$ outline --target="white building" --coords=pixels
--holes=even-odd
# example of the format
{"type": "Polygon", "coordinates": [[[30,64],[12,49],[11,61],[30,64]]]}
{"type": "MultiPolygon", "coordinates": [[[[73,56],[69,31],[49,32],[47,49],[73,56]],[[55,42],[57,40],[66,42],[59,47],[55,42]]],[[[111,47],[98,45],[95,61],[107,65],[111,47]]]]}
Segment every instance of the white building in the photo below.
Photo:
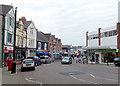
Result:
{"type": "Polygon", "coordinates": [[[118,22],[120,22],[120,0],[118,3],[118,22]]]}
{"type": "Polygon", "coordinates": [[[89,54],[88,62],[89,61],[91,60],[89,59],[93,59],[95,63],[105,63],[108,57],[109,59],[110,60],[108,61],[113,62],[114,57],[117,56],[118,51],[117,44],[117,30],[115,26],[113,26],[111,27],[106,28],[102,29],[98,29],[98,31],[96,31],[88,33],[88,38],[87,42],[88,42],[87,50],[89,54]]]}
{"type": "Polygon", "coordinates": [[[0,29],[3,31],[0,31],[2,33],[0,35],[3,35],[1,36],[0,37],[2,37],[2,41],[1,43],[0,41],[0,44],[3,45],[4,51],[3,50],[4,55],[4,59],[5,58],[9,55],[13,56],[13,51],[14,37],[14,25],[15,27],[14,23],[15,25],[14,20],[15,20],[14,15],[14,11],[13,6],[7,5],[0,5],[0,9],[3,9],[1,10],[0,11],[0,24],[2,24],[2,26],[0,25],[1,28],[0,29]],[[3,43],[2,44],[3,41],[5,42],[3,43]]]}
{"type": "Polygon", "coordinates": [[[37,30],[33,22],[34,21],[26,21],[25,17],[23,17],[19,19],[22,20],[26,29],[27,29],[27,49],[26,56],[32,56],[36,55],[36,48],[37,34],[37,30]]]}

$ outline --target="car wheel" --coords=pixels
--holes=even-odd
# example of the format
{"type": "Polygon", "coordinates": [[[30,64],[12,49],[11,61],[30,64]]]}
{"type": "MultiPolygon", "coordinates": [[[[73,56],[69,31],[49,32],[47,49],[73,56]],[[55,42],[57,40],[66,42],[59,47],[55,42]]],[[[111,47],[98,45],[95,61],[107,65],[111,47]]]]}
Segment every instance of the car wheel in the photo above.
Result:
{"type": "Polygon", "coordinates": [[[35,67],[33,67],[33,72],[35,69],[35,67]]]}

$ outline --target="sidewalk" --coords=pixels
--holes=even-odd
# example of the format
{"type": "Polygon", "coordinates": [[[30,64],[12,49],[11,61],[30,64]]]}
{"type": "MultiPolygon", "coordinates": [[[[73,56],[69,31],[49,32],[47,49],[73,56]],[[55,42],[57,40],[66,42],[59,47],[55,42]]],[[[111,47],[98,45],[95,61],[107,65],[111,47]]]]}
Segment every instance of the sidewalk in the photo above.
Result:
{"type": "Polygon", "coordinates": [[[8,71],[8,67],[6,67],[2,68],[2,84],[18,84],[18,80],[20,76],[18,73],[19,71],[19,65],[16,65],[16,73],[12,74],[11,71],[8,71]],[[14,78],[13,79],[13,77],[14,77],[14,78]]]}

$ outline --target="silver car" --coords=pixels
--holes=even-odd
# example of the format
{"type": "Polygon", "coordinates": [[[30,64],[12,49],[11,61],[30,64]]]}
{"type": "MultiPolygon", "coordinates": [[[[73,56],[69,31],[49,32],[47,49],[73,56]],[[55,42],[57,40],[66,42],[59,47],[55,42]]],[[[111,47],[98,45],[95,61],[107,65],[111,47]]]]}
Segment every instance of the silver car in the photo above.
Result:
{"type": "Polygon", "coordinates": [[[70,57],[63,57],[61,63],[62,64],[68,63],[66,64],[72,64],[72,58],[70,57]]]}
{"type": "Polygon", "coordinates": [[[44,63],[51,63],[51,58],[48,56],[41,56],[40,59],[41,62],[44,63]]]}
{"type": "Polygon", "coordinates": [[[21,71],[23,71],[29,69],[35,70],[35,65],[33,59],[24,59],[22,62],[21,67],[21,71]]]}

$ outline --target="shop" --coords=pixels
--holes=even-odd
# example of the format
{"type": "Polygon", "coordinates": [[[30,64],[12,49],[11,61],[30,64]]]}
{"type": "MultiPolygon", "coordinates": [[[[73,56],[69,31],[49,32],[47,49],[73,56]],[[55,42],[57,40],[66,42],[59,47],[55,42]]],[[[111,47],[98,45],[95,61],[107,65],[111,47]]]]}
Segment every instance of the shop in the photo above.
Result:
{"type": "Polygon", "coordinates": [[[4,59],[8,59],[8,57],[12,57],[13,59],[13,47],[11,46],[4,46],[4,59]]]}
{"type": "Polygon", "coordinates": [[[41,56],[45,55],[49,55],[50,54],[48,50],[37,50],[36,53],[36,55],[40,57],[41,56]]]}
{"type": "Polygon", "coordinates": [[[25,56],[25,48],[22,48],[16,47],[16,60],[22,60],[23,56],[25,59],[26,54],[25,56]]]}
{"type": "Polygon", "coordinates": [[[108,58],[110,60],[108,61],[112,63],[113,62],[115,57],[117,57],[117,54],[119,50],[117,49],[89,49],[87,50],[88,56],[88,63],[91,63],[91,61],[97,64],[106,63],[107,61],[108,58]]]}

